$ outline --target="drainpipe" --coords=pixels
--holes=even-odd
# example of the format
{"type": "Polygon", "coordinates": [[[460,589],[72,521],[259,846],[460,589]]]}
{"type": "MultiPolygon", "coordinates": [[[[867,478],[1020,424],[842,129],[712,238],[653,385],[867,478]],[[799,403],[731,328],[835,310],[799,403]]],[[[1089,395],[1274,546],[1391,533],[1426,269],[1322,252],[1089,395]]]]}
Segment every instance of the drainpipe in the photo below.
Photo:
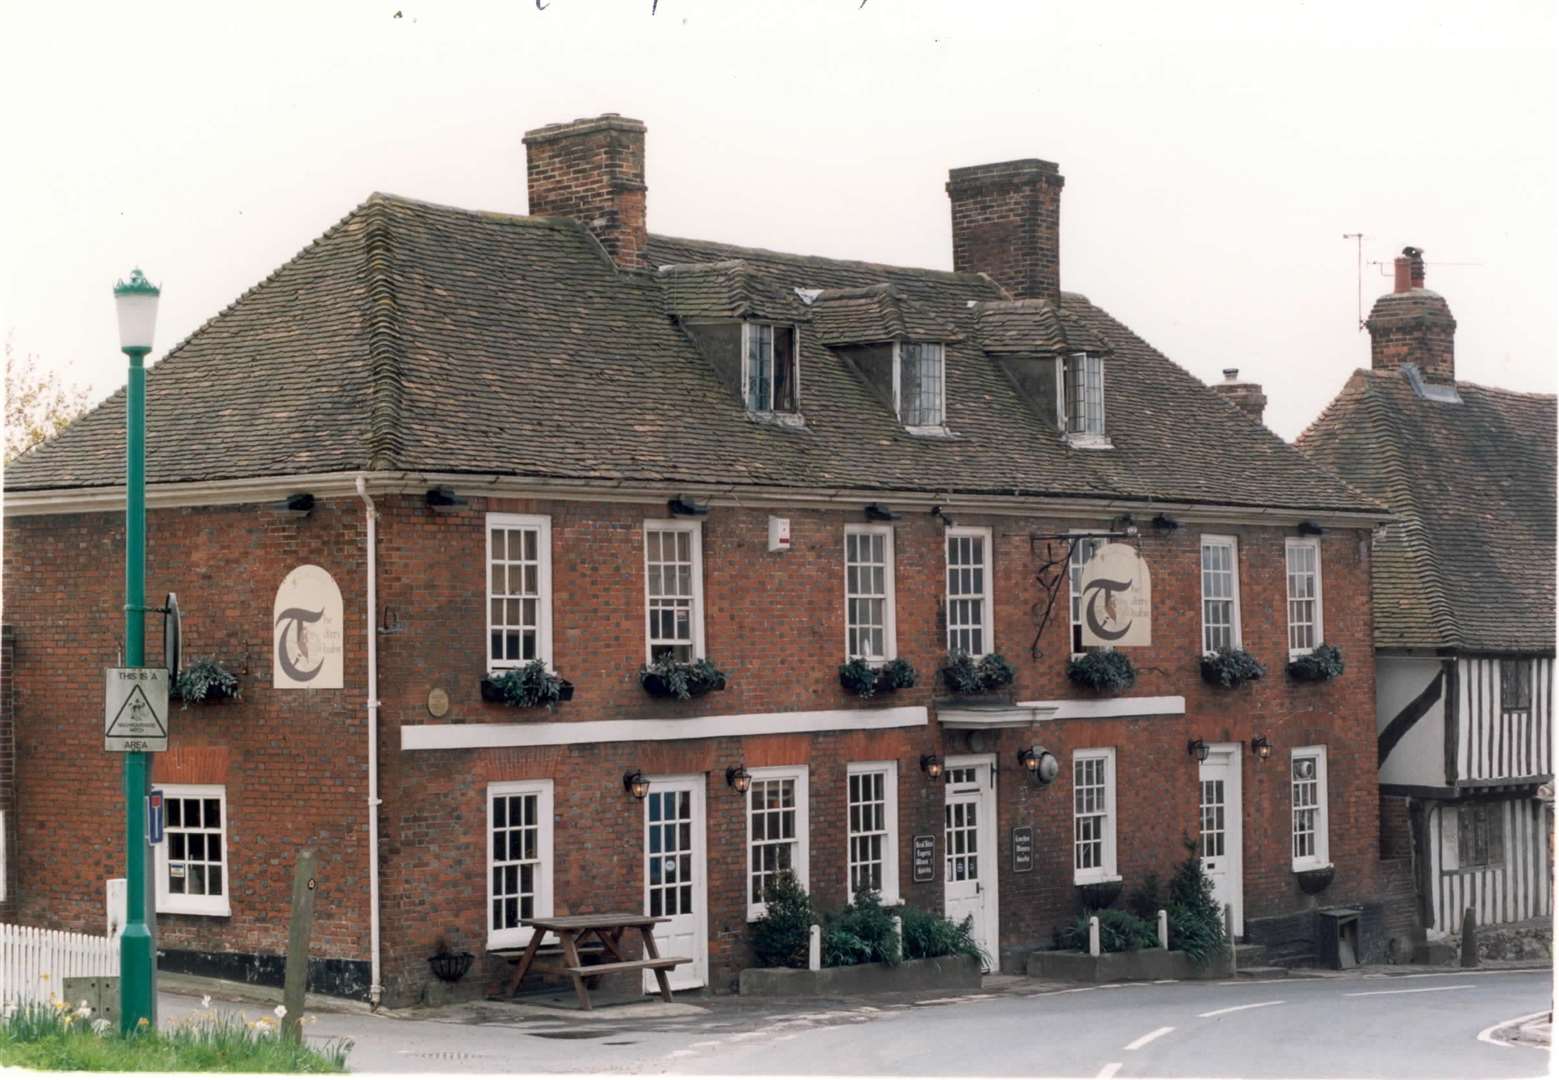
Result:
{"type": "Polygon", "coordinates": [[[370,1006],[377,1010],[382,996],[381,969],[380,888],[378,846],[378,809],[380,805],[377,742],[379,709],[377,667],[376,534],[377,510],[367,491],[366,478],[360,473],[355,480],[356,491],[364,503],[367,536],[366,589],[367,681],[368,759],[368,813],[371,964],[370,1006]]]}

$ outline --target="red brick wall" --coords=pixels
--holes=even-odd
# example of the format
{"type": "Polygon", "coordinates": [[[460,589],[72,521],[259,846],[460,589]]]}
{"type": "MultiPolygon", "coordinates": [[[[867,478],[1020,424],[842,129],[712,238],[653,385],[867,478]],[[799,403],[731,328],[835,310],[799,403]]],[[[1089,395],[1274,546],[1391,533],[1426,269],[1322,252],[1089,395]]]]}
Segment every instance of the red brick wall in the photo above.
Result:
{"type": "Polygon", "coordinates": [[[951,170],[946,188],[951,202],[954,266],[956,271],[987,274],[1015,297],[1059,301],[1059,203],[1064,182],[1054,163],[1027,159],[951,170]]]}
{"type": "Polygon", "coordinates": [[[5,898],[0,903],[0,921],[15,922],[15,875],[13,869],[16,849],[15,812],[15,783],[14,670],[14,630],[8,625],[0,626],[0,811],[5,815],[0,841],[6,854],[0,872],[4,877],[0,890],[5,898]]]}
{"type": "MultiPolygon", "coordinates": [[[[405,628],[380,637],[384,960],[390,1001],[414,997],[427,977],[426,955],[439,932],[478,952],[485,941],[485,784],[550,777],[556,782],[556,900],[560,911],[641,905],[641,807],[621,791],[622,772],[707,773],[713,984],[720,988],[745,961],[744,802],[723,784],[725,766],[810,763],[812,887],[825,908],[844,902],[844,766],[849,760],[898,760],[901,882],[910,902],[938,908],[942,886],[911,884],[910,836],[940,832],[942,790],[919,771],[921,753],[967,753],[967,735],[923,729],[503,750],[400,751],[400,724],[435,722],[425,706],[430,688],[444,688],[452,704],[442,723],[515,723],[860,708],[836,679],[843,651],[842,526],[859,514],[791,510],[793,551],[767,552],[767,511],[717,506],[703,522],[707,653],[729,676],[729,689],[686,704],[648,699],[636,681],[644,653],[642,520],[665,515],[663,505],[500,500],[435,515],[413,497],[380,497],[379,595],[405,628]],[[555,663],[577,692],[551,714],[520,712],[479,700],[485,661],[484,518],[487,509],[552,515],[555,663]]],[[[1265,733],[1276,747],[1267,763],[1244,757],[1246,917],[1375,896],[1378,841],[1367,532],[1329,531],[1322,540],[1326,640],[1340,646],[1349,667],[1336,683],[1312,686],[1287,679],[1283,529],[1219,525],[1205,530],[1239,537],[1244,645],[1270,668],[1264,681],[1229,693],[1199,680],[1199,526],[1165,534],[1146,528],[1140,544],[1154,575],[1154,645],[1130,651],[1140,677],[1131,695],[1184,695],[1186,715],[1049,722],[994,739],[999,771],[1000,923],[1007,948],[1041,942],[1072,913],[1070,751],[1085,747],[1116,747],[1119,869],[1129,889],[1149,870],[1167,875],[1197,827],[1197,769],[1185,741],[1245,741],[1265,733]],[[1337,880],[1319,899],[1302,895],[1290,870],[1287,750],[1313,742],[1329,746],[1330,848],[1337,880]],[[1043,789],[1018,771],[1016,749],[1037,741],[1058,754],[1062,778],[1043,789]],[[1036,869],[1010,873],[1009,829],[1035,828],[1036,869]]],[[[367,959],[362,511],[355,499],[325,502],[301,522],[252,507],[151,512],[150,597],[176,588],[186,615],[186,654],[248,665],[243,702],[173,712],[175,752],[157,757],[157,779],[227,783],[236,899],[231,919],[164,917],[161,944],[220,951],[282,951],[291,864],[297,847],[312,842],[324,857],[314,947],[321,956],[367,959]],[[270,611],[275,589],[290,568],[314,561],[335,575],[346,603],[345,691],[269,690],[270,611]]],[[[121,528],[113,514],[7,520],[4,602],[17,631],[22,911],[28,922],[91,929],[101,925],[102,879],[122,873],[117,829],[104,839],[102,822],[119,820],[117,763],[99,743],[100,667],[113,662],[119,631],[121,528]]],[[[1065,680],[1069,627],[1064,587],[1037,660],[1030,655],[1040,594],[1029,534],[1101,526],[1100,521],[958,515],[959,523],[994,528],[996,646],[1018,669],[1017,700],[1089,697],[1065,680]]],[[[941,691],[943,534],[938,520],[917,511],[895,523],[898,649],[921,673],[921,685],[880,701],[884,705],[929,705],[941,691]]]]}
{"type": "Polygon", "coordinates": [[[1371,367],[1377,371],[1397,370],[1404,363],[1414,363],[1428,380],[1444,383],[1455,381],[1454,338],[1456,323],[1444,298],[1427,290],[1419,289],[1411,292],[1389,294],[1378,299],[1366,323],[1371,335],[1371,367]]]}
{"type": "Polygon", "coordinates": [[[645,162],[645,126],[639,121],[607,113],[600,117],[553,125],[527,132],[524,141],[527,149],[528,211],[533,216],[570,218],[582,223],[598,238],[616,264],[626,268],[643,268],[648,265],[643,253],[647,242],[645,162]]]}

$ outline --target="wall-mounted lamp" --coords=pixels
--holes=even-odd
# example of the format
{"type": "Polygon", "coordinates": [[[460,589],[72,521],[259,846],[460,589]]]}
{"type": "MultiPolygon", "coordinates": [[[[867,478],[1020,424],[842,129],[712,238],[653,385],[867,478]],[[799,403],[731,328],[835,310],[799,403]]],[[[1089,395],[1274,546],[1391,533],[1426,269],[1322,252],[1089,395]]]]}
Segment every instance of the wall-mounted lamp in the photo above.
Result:
{"type": "Polygon", "coordinates": [[[1324,528],[1312,520],[1304,520],[1298,523],[1297,530],[1298,534],[1302,536],[1319,536],[1324,534],[1324,528]]]}
{"type": "Polygon", "coordinates": [[[1272,752],[1272,746],[1269,739],[1265,736],[1255,736],[1251,741],[1251,749],[1254,756],[1260,761],[1268,760],[1272,752]]]}
{"type": "Polygon", "coordinates": [[[1059,764],[1054,755],[1040,745],[1019,750],[1017,756],[1019,764],[1033,776],[1042,785],[1049,784],[1059,775],[1059,764]]]}
{"type": "Polygon", "coordinates": [[[699,517],[707,515],[709,511],[709,506],[708,502],[699,503],[696,499],[683,495],[678,495],[668,500],[667,505],[669,513],[674,517],[699,517]]]}
{"type": "Polygon", "coordinates": [[[749,790],[752,778],[750,772],[746,769],[744,764],[740,764],[726,768],[726,783],[739,794],[744,794],[749,790]]]}
{"type": "Polygon", "coordinates": [[[865,506],[865,515],[868,521],[880,521],[884,522],[898,520],[900,515],[890,509],[887,505],[879,503],[872,503],[865,506]]]}
{"type": "Polygon", "coordinates": [[[1198,762],[1206,762],[1210,755],[1210,746],[1203,740],[1199,738],[1188,741],[1187,746],[1187,750],[1188,754],[1195,757],[1198,762]]]}
{"type": "Polygon", "coordinates": [[[315,498],[311,493],[303,492],[290,495],[285,499],[269,505],[269,509],[280,513],[289,514],[299,518],[308,516],[315,507],[315,498]]]}
{"type": "Polygon", "coordinates": [[[923,755],[920,759],[920,766],[930,779],[935,780],[942,778],[944,771],[944,763],[941,757],[935,754],[923,755]]]}
{"type": "Polygon", "coordinates": [[[435,512],[446,512],[468,505],[468,500],[457,495],[451,487],[435,487],[427,490],[425,494],[426,505],[435,512]]]}
{"type": "Polygon", "coordinates": [[[623,785],[625,790],[638,800],[643,800],[647,795],[651,785],[650,779],[637,769],[630,769],[623,774],[623,785]]]}
{"type": "Polygon", "coordinates": [[[1139,533],[1133,517],[1130,513],[1124,513],[1111,520],[1111,531],[1133,537],[1139,533]]]}
{"type": "Polygon", "coordinates": [[[1177,529],[1181,526],[1179,522],[1166,514],[1160,513],[1155,516],[1152,520],[1152,525],[1156,528],[1165,531],[1172,531],[1177,529]]]}
{"type": "Polygon", "coordinates": [[[946,527],[954,527],[956,524],[953,519],[946,514],[942,506],[939,504],[931,507],[930,514],[933,516],[939,518],[946,527]]]}

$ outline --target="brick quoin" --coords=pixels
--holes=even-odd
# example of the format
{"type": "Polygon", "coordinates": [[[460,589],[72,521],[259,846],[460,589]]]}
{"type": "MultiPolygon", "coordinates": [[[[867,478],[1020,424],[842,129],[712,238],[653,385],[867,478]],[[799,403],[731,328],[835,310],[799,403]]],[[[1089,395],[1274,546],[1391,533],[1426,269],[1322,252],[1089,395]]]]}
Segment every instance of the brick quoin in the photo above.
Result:
{"type": "MultiPolygon", "coordinates": [[[[916,509],[894,523],[898,651],[921,673],[918,687],[863,703],[838,685],[844,650],[843,530],[860,512],[716,504],[702,521],[707,655],[728,674],[729,688],[686,703],[648,698],[636,680],[644,655],[643,520],[665,517],[665,502],[469,498],[469,505],[435,514],[418,495],[378,494],[378,600],[394,611],[401,630],[379,635],[383,974],[386,1003],[414,1002],[424,991],[435,938],[482,955],[486,938],[486,784],[548,777],[555,782],[554,897],[558,912],[643,908],[643,807],[622,791],[622,771],[706,775],[710,986],[723,991],[750,960],[746,921],[744,800],[724,784],[728,765],[810,765],[810,887],[824,909],[845,903],[845,768],[850,761],[898,762],[900,890],[908,903],[940,911],[943,884],[912,882],[911,836],[935,834],[940,859],[944,789],[920,771],[920,755],[968,753],[968,735],[938,727],[546,747],[401,751],[403,725],[640,719],[921,705],[935,707],[943,658],[944,537],[940,521],[916,509]],[[478,688],[486,667],[485,513],[549,514],[552,525],[554,664],[577,692],[550,713],[483,703],[478,688]],[[767,551],[768,514],[791,518],[793,550],[767,551]],[[433,687],[448,692],[449,714],[435,721],[426,704],[433,687]]],[[[1167,877],[1198,830],[1198,772],[1186,741],[1241,742],[1246,922],[1376,898],[1381,825],[1376,776],[1368,530],[1330,528],[1321,539],[1326,641],[1342,648],[1347,673],[1329,684],[1299,684],[1286,677],[1285,527],[1189,522],[1176,531],[1143,528],[1139,546],[1153,573],[1153,645],[1129,651],[1140,677],[1128,696],[1183,695],[1186,715],[1052,721],[988,734],[997,759],[1000,926],[1004,970],[1073,917],[1071,753],[1084,747],[1116,748],[1118,868],[1128,890],[1150,872],[1167,877]],[[1200,533],[1237,537],[1244,646],[1268,666],[1268,677],[1234,691],[1213,690],[1200,680],[1200,533]],[[1328,747],[1329,839],[1336,880],[1320,897],[1302,894],[1291,868],[1288,749],[1320,742],[1328,747]],[[1061,777],[1041,788],[1017,766],[1017,749],[1039,743],[1061,759],[1061,777]],[[1035,870],[1011,873],[1010,828],[1034,828],[1035,870]],[[1272,739],[1272,759],[1259,763],[1247,750],[1255,734],[1272,739]]],[[[172,709],[172,752],[154,755],[153,780],[227,785],[232,916],[161,915],[158,946],[200,958],[283,954],[292,867],[301,847],[321,855],[312,953],[352,970],[348,990],[365,994],[368,935],[364,527],[361,502],[328,497],[301,520],[248,504],[149,511],[148,597],[176,590],[185,616],[185,657],[213,656],[242,674],[242,701],[172,709]],[[325,567],[340,585],[345,605],[345,687],[340,690],[271,690],[271,612],[276,589],[288,571],[306,562],[325,567]]],[[[7,518],[4,554],[7,635],[0,725],[15,714],[15,821],[8,843],[17,920],[101,933],[104,878],[123,875],[119,758],[101,750],[101,671],[119,652],[123,518],[110,512],[7,518]]],[[[957,523],[993,529],[995,647],[1017,668],[1016,701],[1089,698],[1064,676],[1070,645],[1065,588],[1032,658],[1041,551],[1030,535],[1105,527],[1101,518],[962,513],[957,523]]],[[[508,966],[486,958],[458,988],[478,995],[508,966]]]]}

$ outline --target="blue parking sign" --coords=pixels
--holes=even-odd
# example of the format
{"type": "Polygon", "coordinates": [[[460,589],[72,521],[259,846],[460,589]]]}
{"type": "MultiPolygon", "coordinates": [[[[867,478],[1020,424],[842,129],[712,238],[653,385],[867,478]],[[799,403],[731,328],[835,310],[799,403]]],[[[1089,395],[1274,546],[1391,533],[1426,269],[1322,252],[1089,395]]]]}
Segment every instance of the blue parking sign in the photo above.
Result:
{"type": "Polygon", "coordinates": [[[147,817],[149,844],[154,845],[160,844],[164,838],[164,792],[158,789],[152,789],[147,796],[147,817]]]}

